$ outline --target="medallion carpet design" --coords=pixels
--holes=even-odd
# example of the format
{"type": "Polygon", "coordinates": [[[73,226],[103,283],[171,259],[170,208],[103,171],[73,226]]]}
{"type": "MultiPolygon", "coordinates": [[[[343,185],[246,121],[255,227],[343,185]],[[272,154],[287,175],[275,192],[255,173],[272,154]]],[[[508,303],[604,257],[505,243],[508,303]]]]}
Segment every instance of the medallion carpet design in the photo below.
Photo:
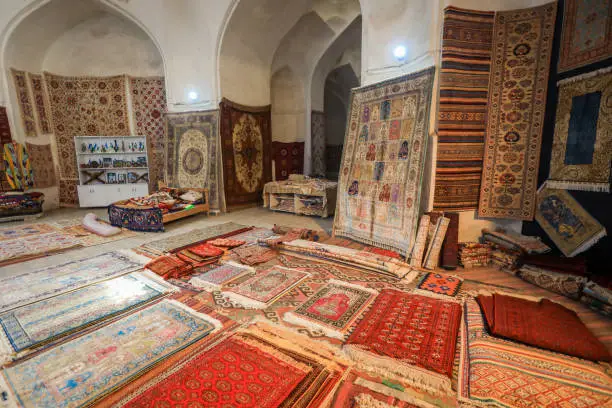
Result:
{"type": "Polygon", "coordinates": [[[199,314],[177,302],[165,300],[119,320],[109,325],[64,344],[60,347],[48,350],[30,359],[4,370],[3,374],[11,389],[12,397],[18,400],[25,407],[75,407],[90,404],[114,389],[121,386],[165,358],[206,336],[220,324],[207,316],[199,314]]]}
{"type": "Polygon", "coordinates": [[[377,292],[371,289],[357,285],[350,284],[340,281],[333,280],[318,291],[310,298],[292,312],[285,313],[284,320],[290,323],[322,330],[327,336],[342,339],[350,327],[376,296],[377,292]]]}
{"type": "Polygon", "coordinates": [[[324,177],[326,174],[326,165],[325,152],[326,148],[325,127],[325,116],[323,112],[313,111],[311,113],[311,145],[312,175],[324,177]]]}
{"type": "Polygon", "coordinates": [[[558,67],[558,72],[564,72],[612,57],[612,6],[608,0],[565,0],[561,45],[558,67]]]}
{"type": "Polygon", "coordinates": [[[344,346],[356,359],[383,367],[436,390],[445,389],[450,391],[450,383],[462,310],[459,304],[393,290],[386,289],[381,291],[371,308],[354,330],[344,346]],[[442,376],[435,376],[436,372],[442,376]]]}
{"type": "Polygon", "coordinates": [[[55,167],[52,158],[51,144],[41,145],[31,144],[26,142],[26,148],[29,154],[32,170],[34,174],[34,188],[45,188],[52,187],[57,185],[57,179],[55,171],[55,167]]]}
{"type": "Polygon", "coordinates": [[[434,205],[434,209],[450,211],[476,209],[478,204],[483,161],[492,42],[494,13],[447,7],[444,13],[444,23],[442,45],[442,60],[440,74],[440,103],[438,119],[438,137],[434,205]]]}
{"type": "Polygon", "coordinates": [[[129,257],[119,252],[110,252],[52,267],[41,269],[6,278],[0,279],[0,285],[3,289],[3,294],[0,301],[0,311],[6,311],[51,297],[83,286],[131,272],[141,268],[142,266],[129,257]]]}
{"type": "Polygon", "coordinates": [[[606,229],[579,204],[567,191],[558,189],[551,189],[544,186],[538,193],[537,200],[536,220],[563,254],[568,257],[574,256],[588,249],[606,235],[606,229]]]}
{"type": "Polygon", "coordinates": [[[149,185],[151,191],[157,191],[158,185],[158,181],[165,179],[164,168],[165,165],[164,156],[166,148],[164,115],[167,110],[165,87],[165,81],[163,77],[129,77],[129,82],[131,98],[132,113],[134,120],[136,135],[146,135],[148,142],[149,158],[148,156],[149,172],[149,185]]]}
{"type": "Polygon", "coordinates": [[[610,184],[612,152],[612,134],[609,130],[612,124],[612,68],[584,75],[559,82],[559,98],[557,109],[549,179],[546,183],[550,188],[610,192],[610,184]]]}
{"type": "Polygon", "coordinates": [[[417,287],[422,290],[428,291],[437,294],[451,296],[455,296],[459,291],[463,281],[457,277],[443,274],[430,272],[431,273],[426,273],[417,287]]]}
{"type": "Polygon", "coordinates": [[[334,223],[334,235],[348,237],[361,242],[406,254],[411,249],[416,233],[422,176],[428,133],[429,111],[434,73],[434,68],[426,70],[358,89],[352,90],[349,116],[339,183],[337,208],[334,223]]]}
{"type": "Polygon", "coordinates": [[[36,112],[36,116],[38,128],[41,134],[48,134],[52,133],[51,125],[49,116],[50,112],[47,99],[45,93],[45,88],[43,80],[43,76],[39,74],[27,73],[27,76],[32,93],[34,105],[36,112]]]}
{"type": "Polygon", "coordinates": [[[14,352],[19,352],[37,347],[54,339],[65,336],[93,324],[125,312],[135,307],[143,305],[174,290],[172,286],[161,281],[152,274],[133,273],[88,286],[28,305],[22,306],[0,315],[0,324],[6,337],[14,352]]]}
{"type": "Polygon", "coordinates": [[[221,119],[220,130],[222,149],[224,184],[226,203],[228,207],[255,204],[261,201],[264,183],[271,181],[271,115],[270,106],[262,107],[251,107],[239,105],[224,98],[220,104],[221,119]]]}
{"type": "Polygon", "coordinates": [[[290,143],[276,142],[272,142],[273,159],[275,162],[275,179],[278,181],[287,179],[290,174],[303,174],[304,166],[304,142],[294,142],[290,143]]]}
{"type": "Polygon", "coordinates": [[[24,129],[25,135],[29,137],[33,137],[37,136],[36,125],[32,98],[28,88],[27,79],[25,71],[15,70],[17,69],[11,69],[15,90],[17,94],[17,99],[21,118],[24,129]]]}
{"type": "Polygon", "coordinates": [[[604,366],[590,362],[537,349],[517,343],[494,338],[487,334],[481,310],[475,300],[471,299],[466,302],[465,324],[462,333],[462,358],[459,370],[459,395],[461,399],[470,402],[483,403],[512,408],[531,406],[549,408],[561,406],[571,408],[592,408],[605,406],[612,399],[612,387],[604,366]]]}
{"type": "Polygon", "coordinates": [[[122,75],[109,77],[70,77],[44,73],[50,100],[51,114],[60,166],[60,203],[71,205],[79,203],[76,188],[78,173],[74,141],[75,136],[90,136],[108,135],[119,136],[130,135],[127,110],[126,77],[122,75]]]}
{"type": "Polygon", "coordinates": [[[275,266],[267,269],[258,271],[258,274],[222,293],[224,296],[246,308],[263,309],[285,294],[302,281],[311,275],[308,273],[280,266],[275,266]]]}
{"type": "Polygon", "coordinates": [[[168,137],[166,157],[167,161],[166,166],[168,173],[168,182],[170,186],[184,188],[209,188],[209,194],[210,208],[224,211],[223,187],[220,183],[221,157],[217,127],[218,117],[218,111],[197,112],[175,113],[167,114],[167,131],[168,137]]]}
{"type": "Polygon", "coordinates": [[[552,44],[557,6],[556,2],[533,8],[511,11],[497,12],[495,16],[492,61],[489,89],[488,113],[483,174],[478,210],[481,217],[504,218],[522,220],[532,220],[534,216],[537,180],[552,44]]]}
{"type": "Polygon", "coordinates": [[[256,269],[236,263],[231,261],[200,274],[194,274],[189,283],[198,288],[200,288],[208,291],[219,290],[225,285],[247,274],[254,273],[256,269]]]}

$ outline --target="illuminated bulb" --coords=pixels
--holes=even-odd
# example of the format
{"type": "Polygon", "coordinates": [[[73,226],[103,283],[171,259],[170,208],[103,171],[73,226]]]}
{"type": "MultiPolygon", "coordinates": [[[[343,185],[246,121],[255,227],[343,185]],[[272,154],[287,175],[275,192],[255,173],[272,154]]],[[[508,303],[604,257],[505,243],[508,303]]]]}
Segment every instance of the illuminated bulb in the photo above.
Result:
{"type": "Polygon", "coordinates": [[[196,101],[198,98],[198,93],[195,91],[191,91],[188,93],[188,97],[190,101],[196,101]]]}
{"type": "Polygon", "coordinates": [[[399,45],[394,48],[393,53],[394,57],[398,60],[402,60],[406,57],[407,51],[406,47],[402,45],[399,45]]]}

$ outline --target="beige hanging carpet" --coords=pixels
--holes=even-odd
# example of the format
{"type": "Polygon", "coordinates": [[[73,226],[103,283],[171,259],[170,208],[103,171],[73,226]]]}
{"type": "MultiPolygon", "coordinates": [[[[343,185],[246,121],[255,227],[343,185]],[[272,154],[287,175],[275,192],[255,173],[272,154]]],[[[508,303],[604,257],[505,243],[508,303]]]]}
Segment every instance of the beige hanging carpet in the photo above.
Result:
{"type": "Polygon", "coordinates": [[[32,97],[28,89],[27,80],[25,71],[11,69],[11,72],[15,89],[22,122],[24,129],[25,135],[29,137],[37,136],[32,97]]]}
{"type": "Polygon", "coordinates": [[[146,135],[148,142],[149,184],[150,191],[157,191],[159,180],[164,181],[165,162],[164,158],[166,146],[165,139],[165,127],[164,116],[167,109],[165,86],[165,82],[163,77],[129,77],[129,82],[132,107],[132,114],[134,121],[136,135],[146,135]]]}
{"type": "Polygon", "coordinates": [[[209,192],[209,200],[210,208],[216,210],[224,210],[222,185],[220,183],[221,157],[217,124],[219,112],[216,110],[208,111],[177,113],[171,113],[167,115],[167,170],[168,174],[167,181],[170,186],[184,188],[207,188],[209,192]]]}
{"type": "Polygon", "coordinates": [[[271,181],[271,113],[270,106],[260,107],[252,107],[240,105],[223,98],[220,104],[220,114],[221,118],[220,129],[222,148],[224,187],[227,207],[235,207],[252,205],[256,204],[262,200],[263,187],[266,182],[271,181]]]}
{"type": "Polygon", "coordinates": [[[311,111],[311,164],[312,162],[311,174],[318,176],[324,177],[326,173],[325,150],[326,152],[325,125],[325,113],[318,111],[311,111]]]}
{"type": "Polygon", "coordinates": [[[533,8],[496,13],[493,34],[492,62],[489,86],[489,99],[483,171],[478,212],[480,217],[503,218],[532,221],[536,202],[537,181],[553,36],[557,6],[556,2],[533,8]]]}
{"type": "Polygon", "coordinates": [[[44,73],[49,95],[51,113],[59,159],[60,168],[60,204],[69,205],[78,205],[78,199],[76,187],[78,183],[78,173],[74,142],[74,136],[122,136],[130,134],[127,110],[126,76],[122,75],[107,77],[68,77],[44,73]]]}
{"type": "Polygon", "coordinates": [[[55,186],[57,185],[57,180],[52,155],[51,145],[47,144],[45,145],[41,145],[26,143],[26,148],[29,154],[32,170],[34,174],[34,188],[45,188],[55,186]]]}
{"type": "Polygon", "coordinates": [[[41,134],[47,134],[52,133],[49,115],[49,108],[47,99],[45,95],[45,89],[42,74],[37,74],[27,73],[27,77],[29,82],[32,93],[38,128],[41,134]]]}
{"type": "Polygon", "coordinates": [[[372,245],[397,251],[406,255],[414,241],[418,222],[420,195],[428,132],[430,104],[435,68],[430,68],[419,72],[353,90],[351,95],[350,110],[340,175],[336,215],[334,221],[334,234],[372,245]]]}

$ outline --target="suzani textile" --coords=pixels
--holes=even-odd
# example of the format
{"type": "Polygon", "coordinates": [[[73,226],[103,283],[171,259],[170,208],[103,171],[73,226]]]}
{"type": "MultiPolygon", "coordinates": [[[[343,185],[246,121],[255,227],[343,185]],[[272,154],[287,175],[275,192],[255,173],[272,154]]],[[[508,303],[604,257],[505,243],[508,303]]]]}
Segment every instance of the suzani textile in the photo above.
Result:
{"type": "Polygon", "coordinates": [[[12,190],[28,190],[34,186],[34,176],[28,151],[24,145],[16,142],[12,142],[10,143],[6,143],[3,147],[3,157],[5,176],[9,185],[12,190]]]}
{"type": "Polygon", "coordinates": [[[537,7],[513,11],[497,12],[495,16],[491,73],[489,85],[489,96],[485,151],[481,190],[478,209],[480,217],[532,220],[534,216],[537,179],[551,54],[557,3],[552,3],[537,7]]]}
{"type": "Polygon", "coordinates": [[[15,89],[17,95],[17,99],[25,135],[31,137],[37,135],[33,104],[32,98],[28,88],[26,72],[14,69],[11,69],[11,72],[15,89]]]}
{"type": "Polygon", "coordinates": [[[255,204],[261,201],[264,183],[271,181],[271,113],[270,106],[262,107],[250,107],[239,105],[224,98],[220,104],[221,118],[220,131],[222,147],[223,171],[225,195],[227,207],[232,207],[255,204]]]}
{"type": "Polygon", "coordinates": [[[609,375],[603,365],[550,352],[513,342],[495,338],[487,334],[482,313],[475,300],[469,299],[466,303],[465,319],[462,331],[462,357],[459,369],[459,380],[458,389],[460,399],[471,403],[491,404],[502,407],[515,408],[530,406],[548,408],[558,407],[579,408],[606,407],[612,398],[612,388],[609,375]]]}
{"type": "Polygon", "coordinates": [[[422,177],[428,134],[429,110],[435,69],[430,69],[354,90],[351,95],[350,110],[338,189],[338,197],[334,228],[335,235],[344,236],[361,242],[406,254],[412,247],[416,234],[422,177]]]}
{"type": "Polygon", "coordinates": [[[444,22],[442,46],[442,62],[439,79],[440,85],[440,103],[438,119],[438,138],[435,188],[433,209],[449,211],[477,209],[483,161],[489,80],[494,16],[494,12],[475,11],[447,6],[444,13],[444,22]]]}
{"type": "Polygon", "coordinates": [[[125,384],[164,359],[206,336],[221,324],[208,316],[197,313],[177,302],[165,300],[90,333],[72,340],[59,347],[50,349],[32,358],[4,370],[4,377],[10,388],[8,398],[13,401],[19,401],[23,407],[78,407],[88,405],[115,389],[125,384]]]}
{"type": "Polygon", "coordinates": [[[173,187],[188,188],[209,188],[210,209],[224,210],[224,201],[222,185],[220,180],[221,164],[221,153],[219,147],[219,138],[217,129],[218,111],[176,113],[167,114],[167,133],[168,137],[166,158],[167,178],[168,184],[173,187]]]}
{"type": "Polygon", "coordinates": [[[592,73],[559,82],[559,99],[557,107],[556,119],[549,178],[547,184],[550,188],[610,192],[610,184],[612,153],[612,133],[609,129],[612,125],[612,111],[609,106],[612,102],[612,69],[608,69],[592,73]]]}
{"type": "Polygon", "coordinates": [[[315,111],[311,111],[311,146],[312,174],[318,177],[324,177],[326,174],[326,149],[325,126],[325,116],[323,112],[315,111]]]}
{"type": "Polygon", "coordinates": [[[294,142],[290,143],[274,142],[272,143],[273,159],[275,163],[275,181],[286,180],[290,174],[303,174],[304,162],[304,142],[294,142]]]}
{"type": "Polygon", "coordinates": [[[563,254],[568,257],[572,257],[588,249],[597,243],[602,237],[606,236],[606,229],[594,218],[565,190],[551,189],[544,186],[538,193],[537,199],[536,220],[563,254]]]}
{"type": "Polygon", "coordinates": [[[57,181],[54,164],[52,158],[52,154],[51,145],[48,144],[44,145],[39,145],[26,143],[26,148],[29,154],[34,180],[34,188],[45,188],[52,187],[57,185],[57,181]]]}
{"type": "Polygon", "coordinates": [[[149,158],[148,162],[149,166],[149,181],[150,191],[157,191],[158,185],[158,181],[163,180],[165,176],[164,171],[165,166],[164,157],[166,148],[164,115],[167,109],[165,87],[165,82],[163,77],[129,77],[129,82],[132,104],[132,113],[134,120],[135,128],[134,130],[136,135],[146,135],[148,142],[149,158]]]}
{"type": "Polygon", "coordinates": [[[49,114],[50,114],[47,98],[45,92],[45,87],[42,75],[38,74],[27,73],[27,76],[32,93],[34,105],[36,112],[36,116],[38,129],[41,134],[47,134],[52,133],[50,118],[49,114]]]}
{"type": "Polygon", "coordinates": [[[60,166],[60,204],[74,205],[78,203],[76,187],[78,176],[74,140],[74,136],[93,136],[106,135],[121,136],[130,135],[127,110],[126,77],[122,75],[109,77],[68,77],[45,73],[45,81],[48,89],[52,120],[60,166]]]}
{"type": "Polygon", "coordinates": [[[565,0],[562,35],[558,71],[562,72],[581,67],[612,57],[612,3],[608,0],[565,0]]]}

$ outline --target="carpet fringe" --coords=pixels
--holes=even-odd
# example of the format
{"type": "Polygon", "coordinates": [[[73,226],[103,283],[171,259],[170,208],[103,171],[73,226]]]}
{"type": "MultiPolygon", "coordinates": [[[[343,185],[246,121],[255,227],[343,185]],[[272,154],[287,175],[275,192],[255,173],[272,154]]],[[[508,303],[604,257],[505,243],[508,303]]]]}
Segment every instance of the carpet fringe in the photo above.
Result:
{"type": "Polygon", "coordinates": [[[334,338],[341,340],[344,340],[346,334],[343,333],[337,330],[332,329],[321,324],[316,323],[301,317],[292,312],[286,312],[283,316],[283,320],[288,323],[293,324],[298,326],[302,326],[314,331],[319,331],[325,334],[327,337],[334,338]]]}
{"type": "Polygon", "coordinates": [[[363,386],[383,395],[390,396],[410,404],[418,406],[420,408],[436,408],[436,406],[429,403],[425,401],[417,399],[404,392],[391,388],[383,384],[373,382],[365,379],[361,377],[359,377],[353,382],[357,385],[363,386]]]}
{"type": "Polygon", "coordinates": [[[182,309],[188,313],[201,319],[206,321],[211,324],[215,327],[214,331],[221,329],[223,325],[220,321],[204,313],[198,312],[186,305],[174,299],[164,300],[164,302],[168,302],[177,307],[182,309]]]}
{"type": "Polygon", "coordinates": [[[450,395],[452,392],[451,379],[443,375],[412,365],[405,363],[400,360],[378,355],[363,349],[359,346],[350,344],[344,346],[343,350],[348,358],[352,360],[358,368],[366,370],[382,376],[387,376],[389,371],[398,375],[406,382],[437,395],[450,395]]]}
{"type": "Polygon", "coordinates": [[[601,231],[590,239],[586,241],[580,246],[577,249],[572,252],[571,257],[575,256],[589,249],[593,246],[601,239],[607,236],[607,232],[605,228],[604,227],[601,231]]]}
{"type": "Polygon", "coordinates": [[[149,258],[143,255],[137,253],[131,249],[121,249],[116,252],[118,252],[128,257],[134,261],[135,262],[137,262],[143,266],[152,260],[149,258]]]}
{"type": "Polygon", "coordinates": [[[166,281],[161,277],[153,272],[146,270],[140,271],[135,274],[141,275],[146,278],[152,281],[161,287],[165,293],[176,293],[180,291],[180,289],[166,281]]]}
{"type": "Polygon", "coordinates": [[[419,295],[426,297],[433,298],[445,301],[461,304],[463,304],[463,302],[455,297],[436,293],[420,289],[415,289],[410,293],[414,294],[419,295]]]}
{"type": "Polygon", "coordinates": [[[610,193],[610,183],[590,183],[567,181],[562,181],[548,180],[547,183],[550,188],[556,189],[573,190],[583,191],[604,192],[610,193]]]}
{"type": "Polygon", "coordinates": [[[379,293],[377,290],[370,288],[357,284],[350,283],[343,281],[335,279],[330,279],[327,283],[331,283],[346,287],[348,287],[368,292],[375,295],[378,295],[379,293]]]}
{"type": "Polygon", "coordinates": [[[594,71],[564,79],[557,82],[557,86],[559,86],[580,81],[598,76],[612,72],[612,67],[605,67],[594,71]]]}
{"type": "Polygon", "coordinates": [[[228,299],[237,305],[241,306],[242,308],[249,309],[265,309],[268,305],[265,303],[251,299],[236,293],[232,292],[222,291],[221,294],[228,299]]]}

